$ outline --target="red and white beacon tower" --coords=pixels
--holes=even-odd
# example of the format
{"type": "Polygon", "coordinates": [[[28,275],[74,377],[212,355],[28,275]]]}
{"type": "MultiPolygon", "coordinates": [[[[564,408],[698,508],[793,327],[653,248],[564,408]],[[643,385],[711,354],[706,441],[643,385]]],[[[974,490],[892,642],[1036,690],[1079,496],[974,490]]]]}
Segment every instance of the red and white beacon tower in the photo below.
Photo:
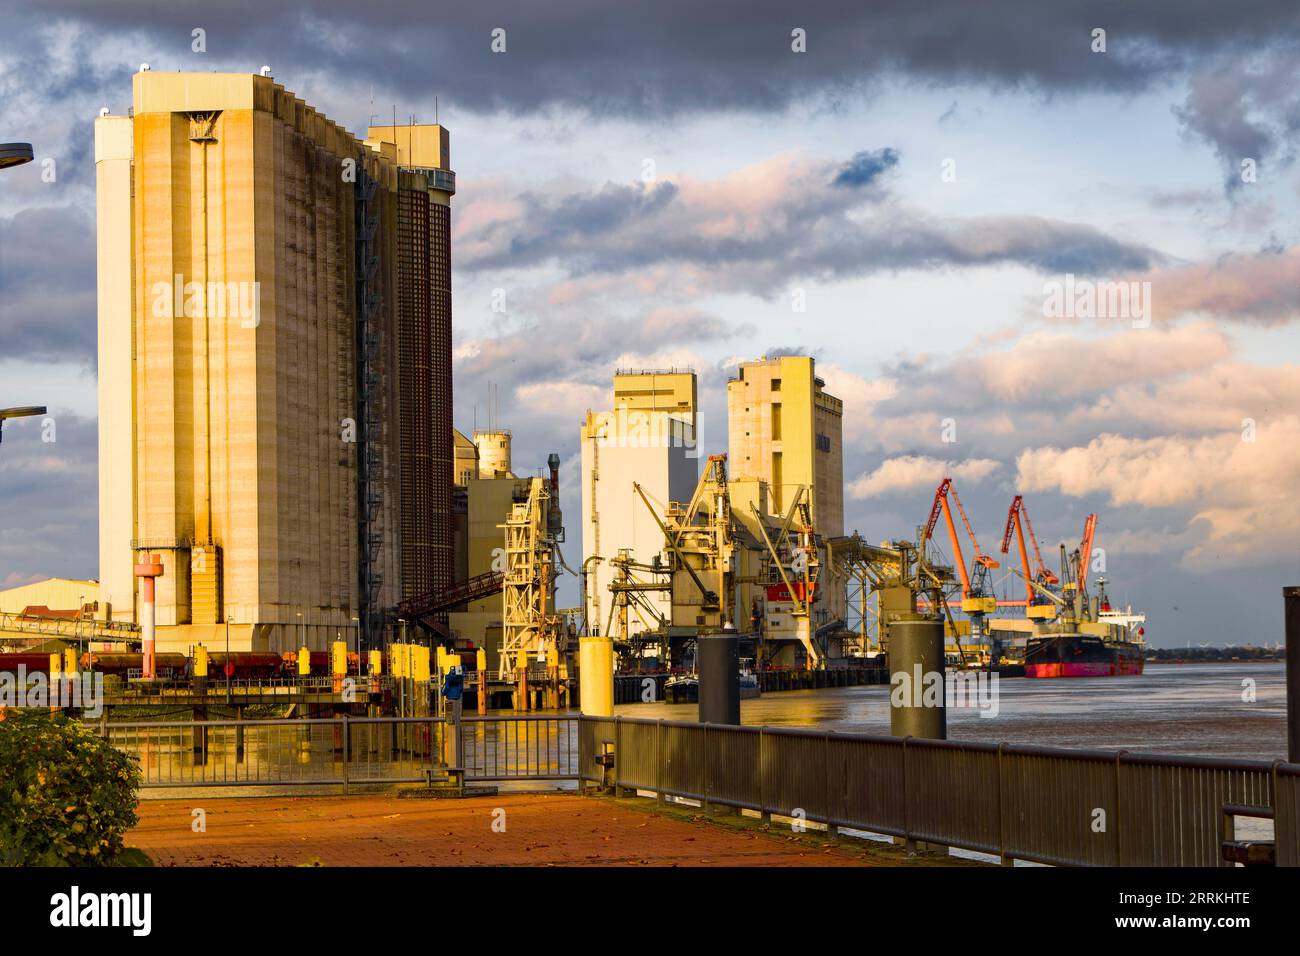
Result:
{"type": "Polygon", "coordinates": [[[155,679],[155,579],[163,575],[163,568],[160,556],[156,554],[145,554],[140,557],[140,562],[134,566],[134,575],[142,579],[143,600],[141,625],[142,629],[142,678],[149,680],[155,679]]]}

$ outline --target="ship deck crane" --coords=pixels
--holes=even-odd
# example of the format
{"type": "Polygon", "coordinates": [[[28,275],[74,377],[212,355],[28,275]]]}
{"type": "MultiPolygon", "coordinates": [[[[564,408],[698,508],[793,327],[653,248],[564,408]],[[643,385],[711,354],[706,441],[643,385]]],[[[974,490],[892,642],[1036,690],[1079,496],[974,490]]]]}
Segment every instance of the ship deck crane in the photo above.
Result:
{"type": "Polygon", "coordinates": [[[1086,591],[1086,585],[1093,547],[1097,520],[1096,513],[1091,513],[1085,519],[1083,534],[1080,549],[1080,557],[1077,575],[1080,591],[1086,591]]]}

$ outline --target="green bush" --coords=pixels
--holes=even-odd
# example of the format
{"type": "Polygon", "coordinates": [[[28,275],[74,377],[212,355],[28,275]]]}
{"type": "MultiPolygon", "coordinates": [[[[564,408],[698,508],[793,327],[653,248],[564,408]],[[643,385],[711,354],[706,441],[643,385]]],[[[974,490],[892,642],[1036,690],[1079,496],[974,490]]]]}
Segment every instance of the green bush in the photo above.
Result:
{"type": "Polygon", "coordinates": [[[0,866],[94,866],[112,864],[122,851],[125,833],[138,822],[135,810],[141,778],[136,761],[116,749],[80,723],[61,715],[40,711],[10,710],[0,713],[0,866]]]}

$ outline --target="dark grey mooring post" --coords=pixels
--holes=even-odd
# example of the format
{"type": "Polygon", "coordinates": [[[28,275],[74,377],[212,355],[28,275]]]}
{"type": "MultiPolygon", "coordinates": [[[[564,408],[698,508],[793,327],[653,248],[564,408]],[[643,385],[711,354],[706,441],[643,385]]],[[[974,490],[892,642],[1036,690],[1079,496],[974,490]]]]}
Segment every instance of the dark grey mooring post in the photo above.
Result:
{"type": "Polygon", "coordinates": [[[891,680],[890,695],[891,735],[946,740],[944,631],[942,619],[919,618],[892,621],[888,628],[888,662],[891,680]]]}
{"type": "Polygon", "coordinates": [[[1300,763],[1300,586],[1283,587],[1285,629],[1286,685],[1288,740],[1288,760],[1292,763],[1300,763]]]}
{"type": "Polygon", "coordinates": [[[703,635],[698,638],[696,654],[699,685],[698,696],[698,720],[703,723],[740,725],[739,668],[738,637],[734,632],[718,634],[703,635]]]}

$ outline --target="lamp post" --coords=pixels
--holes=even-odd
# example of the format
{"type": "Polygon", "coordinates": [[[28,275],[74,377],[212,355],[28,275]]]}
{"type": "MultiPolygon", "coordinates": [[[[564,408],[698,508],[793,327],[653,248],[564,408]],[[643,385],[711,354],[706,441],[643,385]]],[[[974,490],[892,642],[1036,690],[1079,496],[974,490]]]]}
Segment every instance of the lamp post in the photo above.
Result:
{"type": "Polygon", "coordinates": [[[226,647],[224,668],[226,679],[226,703],[228,707],[232,701],[232,693],[231,678],[233,670],[230,658],[230,617],[228,612],[225,616],[225,629],[226,647]]]}
{"type": "MultiPolygon", "coordinates": [[[[18,166],[32,161],[33,153],[31,143],[2,143],[0,147],[0,170],[18,166]]],[[[9,418],[25,417],[46,414],[46,406],[28,406],[0,409],[0,436],[2,436],[2,427],[5,420],[9,418]]]]}
{"type": "Polygon", "coordinates": [[[0,145],[0,170],[24,164],[32,161],[34,157],[32,146],[28,143],[5,143],[0,145]]]}
{"type": "Polygon", "coordinates": [[[4,421],[12,418],[29,417],[45,415],[47,411],[46,406],[25,406],[0,409],[0,440],[2,440],[3,426],[4,421]]]}
{"type": "Polygon", "coordinates": [[[79,651],[78,660],[78,666],[80,666],[80,658],[85,655],[88,648],[88,643],[85,639],[83,630],[81,625],[84,618],[85,594],[80,594],[78,600],[78,613],[74,629],[74,641],[77,645],[79,651]]]}
{"type": "MultiPolygon", "coordinates": [[[[28,143],[2,143],[0,147],[0,170],[6,169],[31,162],[33,158],[32,146],[28,143]]],[[[3,422],[9,418],[26,417],[46,414],[46,406],[27,406],[0,409],[0,437],[2,437],[3,422]]]]}

